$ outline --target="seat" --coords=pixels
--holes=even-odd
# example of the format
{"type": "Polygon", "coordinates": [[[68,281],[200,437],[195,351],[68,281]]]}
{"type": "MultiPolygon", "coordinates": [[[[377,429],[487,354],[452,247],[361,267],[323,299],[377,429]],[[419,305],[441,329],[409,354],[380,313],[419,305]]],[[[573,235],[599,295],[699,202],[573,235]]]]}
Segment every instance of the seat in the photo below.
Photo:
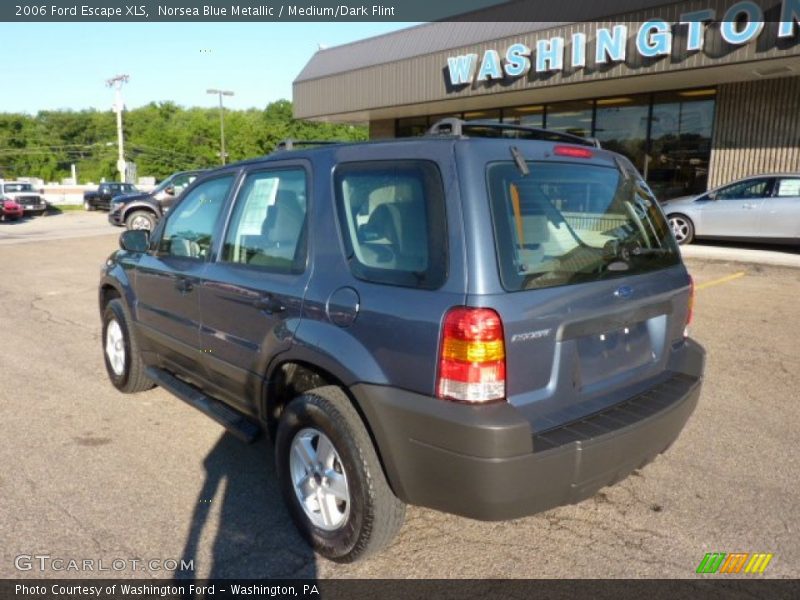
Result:
{"type": "Polygon", "coordinates": [[[383,268],[395,268],[396,258],[399,252],[399,237],[400,217],[394,204],[382,203],[370,215],[369,219],[365,225],[361,226],[359,233],[362,259],[367,266],[383,268]]]}
{"type": "Polygon", "coordinates": [[[172,256],[183,257],[188,257],[195,258],[200,256],[200,246],[194,241],[179,237],[173,237],[170,242],[170,253],[172,256]]]}
{"type": "Polygon", "coordinates": [[[290,190],[279,190],[276,195],[275,202],[268,210],[262,226],[258,249],[249,260],[250,264],[265,266],[294,260],[296,248],[302,232],[305,219],[305,212],[301,207],[296,193],[290,190]]]}
{"type": "Polygon", "coordinates": [[[426,208],[423,202],[417,198],[409,201],[398,202],[393,207],[397,214],[399,225],[398,231],[399,253],[397,264],[398,268],[407,271],[422,271],[426,269],[428,264],[428,234],[426,208]]]}

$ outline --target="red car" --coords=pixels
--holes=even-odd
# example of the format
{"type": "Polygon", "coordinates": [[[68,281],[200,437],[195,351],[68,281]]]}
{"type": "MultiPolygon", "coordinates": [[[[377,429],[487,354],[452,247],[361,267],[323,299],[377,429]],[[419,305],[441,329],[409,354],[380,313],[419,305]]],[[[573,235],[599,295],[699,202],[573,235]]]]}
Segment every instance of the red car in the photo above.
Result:
{"type": "Polygon", "coordinates": [[[0,217],[4,220],[17,220],[23,216],[23,207],[12,200],[5,199],[0,201],[0,217]]]}

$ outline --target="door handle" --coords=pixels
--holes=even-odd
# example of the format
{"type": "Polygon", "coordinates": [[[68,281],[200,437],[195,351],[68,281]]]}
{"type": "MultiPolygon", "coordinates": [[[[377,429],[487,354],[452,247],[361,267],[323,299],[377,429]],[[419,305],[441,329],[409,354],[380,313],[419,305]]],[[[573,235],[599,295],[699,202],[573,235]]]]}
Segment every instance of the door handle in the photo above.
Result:
{"type": "Polygon", "coordinates": [[[268,314],[279,313],[284,311],[287,309],[281,303],[270,294],[262,295],[251,303],[255,308],[268,314]]]}
{"type": "Polygon", "coordinates": [[[194,286],[192,282],[188,279],[183,277],[179,277],[176,282],[175,286],[178,291],[182,293],[187,293],[191,291],[194,286]]]}
{"type": "Polygon", "coordinates": [[[741,206],[746,209],[752,209],[756,207],[756,205],[751,203],[745,203],[741,206]]]}

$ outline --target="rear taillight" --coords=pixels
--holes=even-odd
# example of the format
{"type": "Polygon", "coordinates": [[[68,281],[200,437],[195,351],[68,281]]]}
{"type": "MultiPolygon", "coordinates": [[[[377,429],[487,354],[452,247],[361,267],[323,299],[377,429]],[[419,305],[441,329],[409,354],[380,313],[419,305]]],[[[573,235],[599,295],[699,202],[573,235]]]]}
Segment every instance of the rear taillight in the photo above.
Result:
{"type": "Polygon", "coordinates": [[[693,279],[690,274],[689,279],[689,292],[686,321],[685,325],[684,336],[688,338],[688,328],[691,323],[693,319],[693,314],[695,299],[695,287],[693,279]]]}
{"type": "Polygon", "coordinates": [[[595,155],[591,150],[575,146],[566,146],[558,145],[554,147],[553,152],[556,156],[561,156],[575,158],[591,158],[595,155]]]}
{"type": "Polygon", "coordinates": [[[445,316],[440,344],[437,389],[438,398],[474,403],[483,403],[505,399],[505,353],[502,321],[494,309],[458,307],[450,310],[445,316]]]}

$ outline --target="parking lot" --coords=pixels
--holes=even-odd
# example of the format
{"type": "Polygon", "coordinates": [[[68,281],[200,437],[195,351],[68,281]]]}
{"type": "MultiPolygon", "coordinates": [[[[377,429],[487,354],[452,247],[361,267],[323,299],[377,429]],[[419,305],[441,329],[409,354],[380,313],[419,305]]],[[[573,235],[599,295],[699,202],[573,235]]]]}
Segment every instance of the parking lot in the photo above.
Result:
{"type": "MultiPolygon", "coordinates": [[[[0,226],[0,415],[5,438],[0,454],[0,577],[79,577],[87,573],[17,570],[18,555],[46,555],[70,560],[192,560],[196,577],[379,577],[384,578],[691,577],[706,552],[766,552],[775,554],[763,577],[800,577],[800,539],[798,533],[800,458],[796,448],[800,418],[800,361],[798,357],[800,269],[720,260],[686,259],[698,289],[692,333],[708,350],[706,380],[699,407],[673,448],[639,473],[581,503],[516,521],[483,523],[412,507],[397,542],[384,555],[353,565],[337,565],[314,557],[297,535],[280,498],[267,442],[244,446],[208,418],[158,388],[133,397],[119,394],[107,381],[102,358],[96,286],[103,259],[116,248],[118,231],[105,223],[105,214],[78,212],[0,226]]],[[[170,573],[137,570],[131,564],[102,576],[162,577],[170,573]]]]}

